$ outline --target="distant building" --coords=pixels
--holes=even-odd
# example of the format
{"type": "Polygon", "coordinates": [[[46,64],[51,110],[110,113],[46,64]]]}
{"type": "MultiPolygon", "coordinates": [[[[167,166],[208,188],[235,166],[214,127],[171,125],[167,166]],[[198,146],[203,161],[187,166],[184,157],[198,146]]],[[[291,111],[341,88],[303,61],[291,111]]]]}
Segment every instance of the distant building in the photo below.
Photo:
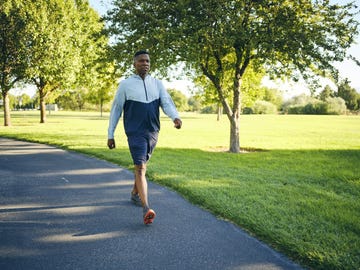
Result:
{"type": "Polygon", "coordinates": [[[46,110],[51,111],[58,111],[58,105],[56,104],[46,104],[46,110]]]}

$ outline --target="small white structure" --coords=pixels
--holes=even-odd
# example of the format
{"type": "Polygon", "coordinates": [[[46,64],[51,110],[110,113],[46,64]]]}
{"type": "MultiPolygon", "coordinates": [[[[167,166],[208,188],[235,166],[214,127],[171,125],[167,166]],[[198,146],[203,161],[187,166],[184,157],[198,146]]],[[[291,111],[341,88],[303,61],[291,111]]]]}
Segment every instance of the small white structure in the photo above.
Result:
{"type": "Polygon", "coordinates": [[[58,107],[57,104],[46,104],[46,110],[49,111],[58,111],[58,107]]]}

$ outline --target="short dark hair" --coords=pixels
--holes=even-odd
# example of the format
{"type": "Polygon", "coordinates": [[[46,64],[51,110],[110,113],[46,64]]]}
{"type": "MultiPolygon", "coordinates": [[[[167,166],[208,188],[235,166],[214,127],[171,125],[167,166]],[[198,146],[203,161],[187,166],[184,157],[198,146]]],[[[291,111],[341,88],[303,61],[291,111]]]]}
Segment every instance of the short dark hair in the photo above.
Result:
{"type": "Polygon", "coordinates": [[[134,55],[134,57],[136,57],[140,55],[145,54],[149,55],[149,52],[145,50],[139,50],[141,51],[137,51],[134,55]]]}

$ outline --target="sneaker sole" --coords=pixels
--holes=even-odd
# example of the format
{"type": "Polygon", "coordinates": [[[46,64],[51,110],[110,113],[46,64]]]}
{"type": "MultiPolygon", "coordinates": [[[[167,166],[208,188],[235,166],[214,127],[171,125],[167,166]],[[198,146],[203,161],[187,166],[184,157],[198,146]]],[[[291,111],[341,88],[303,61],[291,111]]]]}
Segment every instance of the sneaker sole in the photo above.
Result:
{"type": "Polygon", "coordinates": [[[156,216],[156,213],[151,209],[150,208],[144,216],[144,224],[147,225],[152,224],[156,216]]]}

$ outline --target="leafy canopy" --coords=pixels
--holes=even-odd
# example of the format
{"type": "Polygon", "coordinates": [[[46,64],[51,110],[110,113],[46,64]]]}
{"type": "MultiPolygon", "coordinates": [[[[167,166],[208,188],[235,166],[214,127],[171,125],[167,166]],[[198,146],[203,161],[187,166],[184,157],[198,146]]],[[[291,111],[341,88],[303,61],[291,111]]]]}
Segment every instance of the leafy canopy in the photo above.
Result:
{"type": "Polygon", "coordinates": [[[142,48],[148,48],[156,58],[154,63],[156,68],[165,70],[169,66],[175,62],[184,61],[191,67],[198,68],[202,65],[213,75],[218,75],[222,72],[230,69],[234,71],[238,68],[241,76],[251,60],[258,65],[265,65],[270,73],[277,75],[291,75],[294,70],[298,70],[307,78],[314,72],[325,74],[330,73],[336,76],[336,71],[332,64],[335,61],[342,61],[346,56],[346,50],[354,42],[354,38],[358,33],[359,22],[354,19],[356,11],[354,2],[344,5],[330,4],[330,1],[292,0],[247,0],[243,1],[213,0],[181,0],[175,1],[153,0],[144,1],[136,0],[115,0],[114,9],[110,11],[107,18],[110,23],[109,29],[114,36],[119,59],[127,63],[135,50],[142,48]]]}
{"type": "Polygon", "coordinates": [[[354,19],[356,8],[354,3],[343,5],[330,4],[329,0],[319,1],[305,0],[150,0],[114,0],[114,9],[108,13],[109,30],[114,36],[114,47],[123,68],[127,70],[127,63],[131,63],[131,56],[135,50],[147,48],[152,54],[153,68],[165,72],[170,65],[183,61],[187,68],[195,70],[194,74],[203,74],[213,85],[218,99],[222,104],[230,122],[230,152],[240,152],[239,131],[239,116],[241,109],[241,88],[243,76],[250,65],[256,71],[265,68],[270,75],[291,77],[298,73],[308,81],[315,74],[337,78],[337,71],[333,65],[334,61],[342,61],[346,56],[346,49],[350,47],[359,31],[359,23],[354,19]]]}

